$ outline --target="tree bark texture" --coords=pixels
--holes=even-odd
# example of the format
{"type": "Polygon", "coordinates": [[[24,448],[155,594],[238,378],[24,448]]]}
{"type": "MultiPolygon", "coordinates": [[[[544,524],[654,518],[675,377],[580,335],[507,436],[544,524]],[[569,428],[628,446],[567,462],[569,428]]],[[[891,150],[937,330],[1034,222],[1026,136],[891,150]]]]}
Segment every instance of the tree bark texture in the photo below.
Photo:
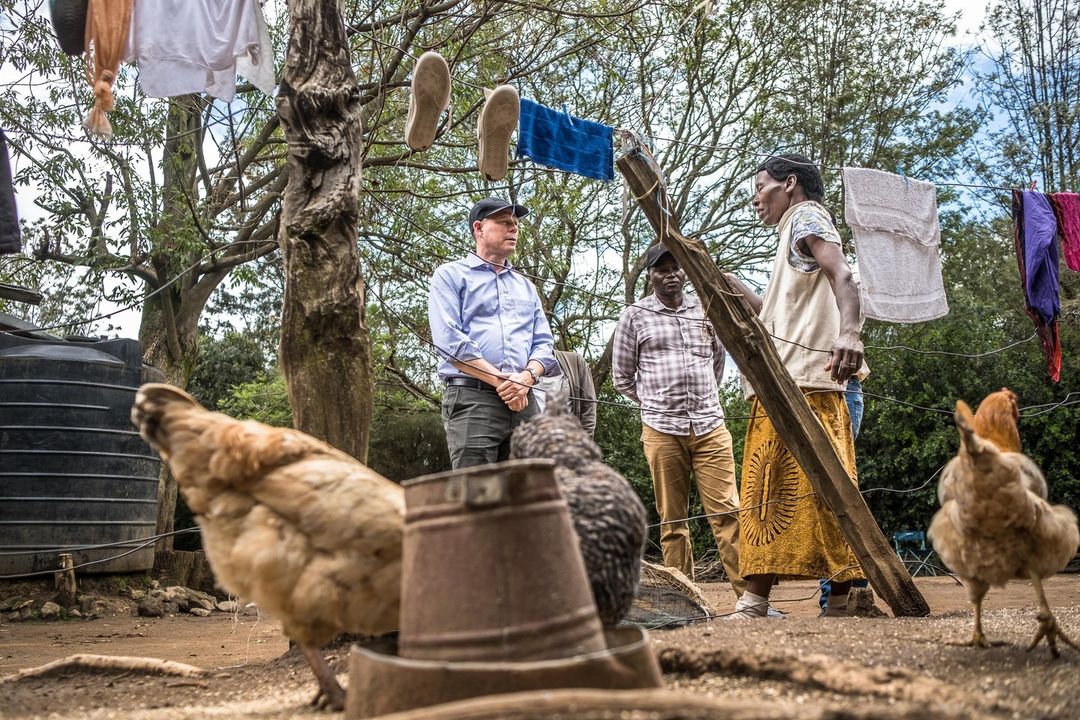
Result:
{"type": "Polygon", "coordinates": [[[287,56],[277,104],[288,146],[288,184],[284,194],[279,236],[286,272],[280,357],[296,428],[326,441],[363,462],[366,458],[373,404],[373,386],[370,337],[364,314],[364,285],[360,274],[357,247],[358,225],[358,195],[361,177],[361,110],[359,88],[351,66],[346,35],[337,0],[289,0],[290,30],[287,56]]]}
{"type": "MultiPolygon", "coordinates": [[[[188,95],[171,99],[166,127],[167,140],[163,157],[162,208],[154,227],[150,264],[157,280],[156,284],[147,283],[147,293],[156,292],[144,302],[139,334],[145,363],[161,371],[165,381],[185,389],[195,366],[197,352],[197,313],[181,313],[186,291],[191,287],[191,276],[183,277],[164,290],[159,289],[173,276],[168,263],[177,261],[177,248],[187,240],[182,236],[192,227],[191,190],[196,170],[197,156],[194,145],[199,141],[201,101],[197,96],[188,95]]],[[[159,480],[156,533],[160,535],[174,531],[178,487],[167,466],[163,462],[159,480]]],[[[157,540],[155,553],[171,551],[174,539],[170,536],[157,540]]]]}

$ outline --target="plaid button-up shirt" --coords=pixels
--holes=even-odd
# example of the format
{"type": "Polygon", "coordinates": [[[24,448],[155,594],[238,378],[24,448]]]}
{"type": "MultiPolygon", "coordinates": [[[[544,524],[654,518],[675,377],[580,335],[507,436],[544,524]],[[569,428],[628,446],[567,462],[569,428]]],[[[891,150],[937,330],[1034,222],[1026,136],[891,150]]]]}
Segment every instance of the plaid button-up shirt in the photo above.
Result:
{"type": "Polygon", "coordinates": [[[679,436],[704,435],[724,423],[724,415],[718,399],[718,385],[724,369],[725,352],[697,297],[685,294],[682,305],[675,310],[666,307],[653,294],[637,302],[622,313],[615,334],[613,349],[613,377],[616,390],[640,405],[642,422],[657,431],[679,436]]]}

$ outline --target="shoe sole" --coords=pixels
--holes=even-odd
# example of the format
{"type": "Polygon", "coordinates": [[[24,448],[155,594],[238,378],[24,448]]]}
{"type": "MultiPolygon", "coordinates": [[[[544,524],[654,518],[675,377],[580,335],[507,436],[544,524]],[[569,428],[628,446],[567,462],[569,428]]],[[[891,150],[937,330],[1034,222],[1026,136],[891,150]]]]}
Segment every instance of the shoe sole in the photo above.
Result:
{"type": "Polygon", "coordinates": [[[448,65],[443,57],[435,52],[429,51],[421,55],[413,69],[408,117],[405,133],[406,144],[415,151],[427,150],[434,142],[440,118],[449,103],[451,87],[451,79],[448,65]]]}
{"type": "Polygon", "coordinates": [[[485,103],[478,120],[478,169],[487,180],[497,181],[503,179],[507,173],[510,139],[518,123],[520,105],[518,91],[511,85],[499,85],[490,95],[485,103]]]}

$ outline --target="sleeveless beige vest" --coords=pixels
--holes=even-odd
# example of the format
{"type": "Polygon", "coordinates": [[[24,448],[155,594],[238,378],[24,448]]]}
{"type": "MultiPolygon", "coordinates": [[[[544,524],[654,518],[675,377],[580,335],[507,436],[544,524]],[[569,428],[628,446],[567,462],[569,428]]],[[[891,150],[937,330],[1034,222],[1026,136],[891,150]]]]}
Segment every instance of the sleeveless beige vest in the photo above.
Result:
{"type": "MultiPolygon", "coordinates": [[[[790,207],[779,223],[779,242],[772,272],[763,300],[760,319],[771,336],[781,361],[799,387],[803,389],[825,389],[843,392],[847,386],[833,381],[825,368],[830,355],[805,348],[830,350],[839,333],[841,325],[840,313],[829,281],[820,268],[808,273],[797,270],[790,265],[787,259],[790,251],[791,231],[791,215],[802,203],[790,207]],[[795,341],[797,345],[777,338],[795,341]]],[[[754,395],[754,390],[744,378],[742,384],[747,400],[754,395]]]]}

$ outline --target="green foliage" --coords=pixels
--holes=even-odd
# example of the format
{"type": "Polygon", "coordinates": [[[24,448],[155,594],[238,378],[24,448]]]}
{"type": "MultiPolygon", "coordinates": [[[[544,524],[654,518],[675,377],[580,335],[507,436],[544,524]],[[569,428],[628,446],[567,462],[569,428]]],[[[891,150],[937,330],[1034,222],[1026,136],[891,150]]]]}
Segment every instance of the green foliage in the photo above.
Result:
{"type": "Polygon", "coordinates": [[[389,479],[399,482],[423,475],[450,470],[451,466],[440,412],[428,404],[406,399],[401,393],[388,393],[376,390],[376,402],[368,460],[369,466],[389,479]]]}
{"type": "Polygon", "coordinates": [[[218,410],[221,402],[228,397],[232,388],[254,382],[265,375],[269,369],[264,355],[257,341],[249,335],[231,331],[218,338],[203,334],[200,338],[198,359],[188,386],[189,392],[208,408],[218,410]]]}
{"type": "Polygon", "coordinates": [[[276,373],[268,377],[264,375],[253,381],[240,384],[230,388],[228,394],[219,400],[219,410],[237,419],[250,419],[276,427],[292,427],[292,416],[284,379],[281,375],[276,373]]]}
{"type": "MultiPolygon", "coordinates": [[[[368,466],[386,477],[398,482],[422,475],[449,470],[450,464],[440,413],[429,405],[410,398],[400,390],[381,384],[376,389],[376,402],[368,460],[368,466]]],[[[253,419],[276,427],[291,427],[292,421],[285,384],[280,374],[268,379],[264,378],[234,386],[220,404],[221,411],[238,418],[253,419]]]]}

